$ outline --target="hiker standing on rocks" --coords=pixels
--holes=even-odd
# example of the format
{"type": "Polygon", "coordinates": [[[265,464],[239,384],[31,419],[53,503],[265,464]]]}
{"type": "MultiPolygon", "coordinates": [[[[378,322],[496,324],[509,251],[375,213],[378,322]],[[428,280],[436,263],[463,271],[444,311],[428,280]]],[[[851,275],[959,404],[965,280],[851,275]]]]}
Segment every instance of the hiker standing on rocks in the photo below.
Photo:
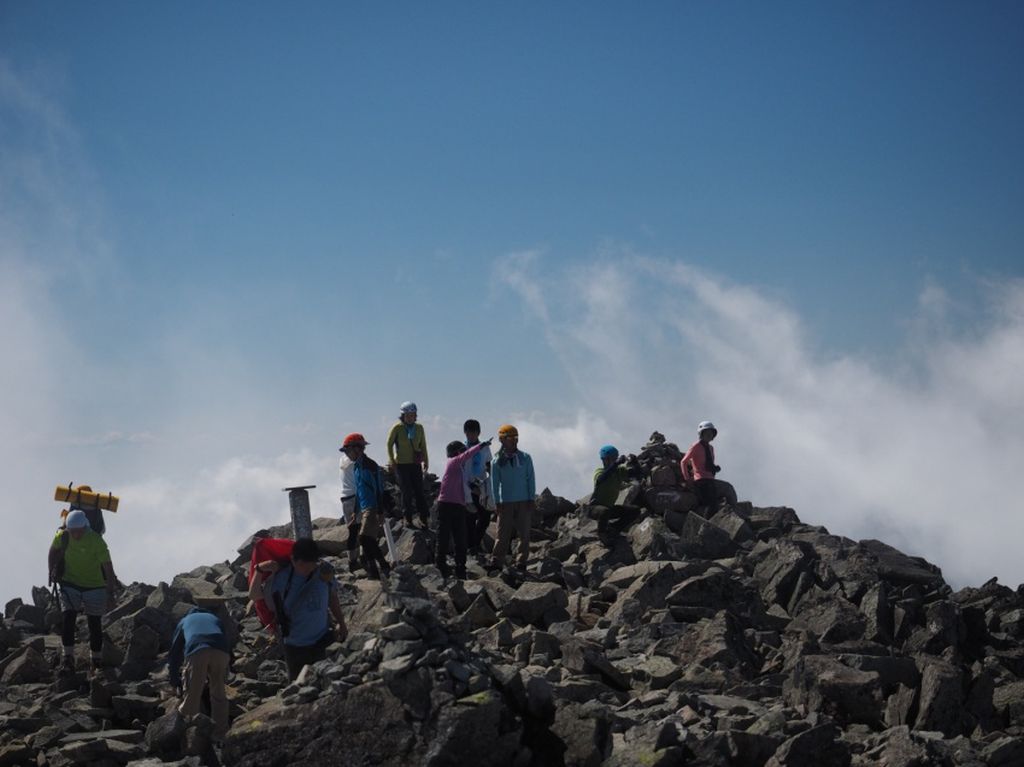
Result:
{"type": "Polygon", "coordinates": [[[219,617],[212,612],[200,607],[192,607],[178,623],[173,636],[168,656],[168,679],[183,699],[177,710],[185,717],[191,717],[199,713],[204,686],[209,683],[211,711],[214,727],[213,738],[218,741],[222,740],[228,731],[229,711],[226,690],[226,680],[229,668],[232,644],[219,617]],[[184,661],[184,686],[182,680],[181,667],[184,661]]]}
{"type": "Polygon", "coordinates": [[[607,533],[613,520],[620,529],[626,529],[640,515],[640,509],[633,506],[621,505],[617,503],[620,494],[632,478],[640,478],[640,468],[635,456],[621,456],[617,448],[611,444],[600,447],[599,456],[603,465],[594,472],[594,489],[591,496],[591,503],[598,519],[598,533],[607,533]]]}
{"type": "Polygon", "coordinates": [[[447,578],[450,573],[447,562],[448,547],[450,539],[454,538],[455,558],[455,577],[461,580],[466,578],[467,534],[467,505],[465,467],[476,456],[490,445],[491,439],[484,442],[478,442],[468,450],[461,441],[452,441],[446,448],[448,459],[441,481],[438,499],[438,523],[436,553],[436,563],[443,577],[447,578]]]}
{"type": "Polygon", "coordinates": [[[692,445],[682,459],[680,463],[685,486],[695,492],[698,502],[697,513],[709,518],[718,509],[718,492],[714,476],[722,469],[715,464],[715,453],[711,443],[717,435],[717,430],[711,421],[702,421],[698,427],[699,440],[692,445]]]}
{"type": "Polygon", "coordinates": [[[49,580],[51,584],[59,584],[62,615],[62,672],[71,673],[75,670],[74,652],[77,616],[79,612],[84,612],[87,618],[92,669],[96,670],[102,666],[102,615],[113,608],[118,585],[108,548],[102,536],[91,529],[85,512],[77,509],[70,512],[65,519],[65,529],[59,530],[53,540],[48,555],[49,580]]]}
{"type": "Polygon", "coordinates": [[[295,541],[292,551],[290,564],[283,567],[274,560],[265,561],[256,566],[259,571],[273,574],[265,581],[260,578],[253,578],[249,596],[252,601],[263,599],[274,614],[282,644],[290,680],[295,680],[304,665],[310,665],[326,657],[326,647],[335,640],[343,641],[348,634],[342,611],[332,568],[325,563],[320,563],[318,546],[313,539],[303,538],[295,541]],[[331,631],[330,616],[334,617],[338,632],[331,631]]]}
{"type": "Polygon", "coordinates": [[[517,567],[524,571],[528,562],[531,521],[535,503],[535,478],[532,460],[528,454],[518,449],[518,431],[514,425],[504,424],[498,430],[501,448],[492,466],[491,479],[491,490],[497,506],[498,526],[498,538],[494,547],[493,562],[495,567],[503,567],[510,548],[513,528],[519,537],[519,546],[517,554],[517,567]]]}
{"type": "MultiPolygon", "coordinates": [[[[489,439],[487,445],[474,455],[472,459],[462,467],[465,478],[465,494],[467,505],[471,503],[472,507],[467,515],[467,549],[470,554],[479,554],[484,534],[490,524],[493,505],[490,489],[489,475],[492,457],[489,439]]],[[[464,424],[465,446],[470,449],[478,443],[481,430],[479,421],[470,418],[464,424]]]]}
{"type": "Polygon", "coordinates": [[[356,514],[361,517],[358,540],[362,549],[362,563],[370,577],[375,579],[390,573],[390,568],[380,547],[379,539],[383,533],[383,525],[387,523],[383,515],[384,492],[382,474],[378,464],[366,455],[365,449],[368,444],[361,433],[351,433],[344,439],[342,450],[352,462],[356,494],[356,514]]]}
{"type": "Polygon", "coordinates": [[[341,476],[341,486],[342,522],[347,526],[349,534],[346,543],[349,559],[350,572],[355,572],[359,566],[358,548],[359,544],[359,531],[361,515],[358,505],[355,475],[355,465],[351,458],[345,453],[345,444],[339,450],[342,454],[339,463],[339,468],[341,476]]]}
{"type": "Polygon", "coordinates": [[[388,434],[386,447],[388,454],[390,468],[396,473],[402,495],[405,522],[409,527],[413,527],[413,511],[415,506],[422,526],[426,528],[429,523],[429,511],[424,488],[424,477],[429,465],[424,427],[417,422],[417,407],[415,403],[408,401],[400,405],[400,417],[388,434]]]}

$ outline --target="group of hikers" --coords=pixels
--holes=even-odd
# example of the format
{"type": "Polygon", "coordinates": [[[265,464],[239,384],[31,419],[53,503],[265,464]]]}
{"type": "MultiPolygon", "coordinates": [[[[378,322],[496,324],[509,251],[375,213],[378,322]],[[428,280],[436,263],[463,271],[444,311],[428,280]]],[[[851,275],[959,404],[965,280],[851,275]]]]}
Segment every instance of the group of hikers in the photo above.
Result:
{"type": "MultiPolygon", "coordinates": [[[[463,424],[464,439],[448,442],[436,508],[435,563],[445,580],[453,574],[448,562],[450,544],[454,542],[454,577],[465,580],[468,554],[475,553],[488,572],[505,570],[514,534],[519,540],[511,568],[522,575],[528,563],[536,487],[532,458],[518,447],[518,429],[509,423],[499,426],[497,455],[491,452],[492,439],[482,440],[480,423],[472,418],[463,424]],[[495,514],[498,522],[492,550],[485,552],[485,535],[495,514]]],[[[308,537],[295,540],[287,563],[271,559],[258,563],[250,584],[249,600],[266,605],[274,620],[290,678],[294,681],[303,667],[326,657],[327,646],[348,636],[333,569],[321,561],[317,543],[308,537]]],[[[102,615],[112,608],[119,585],[102,531],[94,529],[85,510],[70,506],[49,550],[50,582],[58,589],[62,616],[62,671],[74,673],[77,614],[87,616],[92,669],[103,666],[102,615]]],[[[228,712],[225,684],[233,638],[220,614],[196,607],[177,624],[168,657],[168,677],[182,699],[179,710],[184,717],[198,713],[203,689],[208,685],[216,738],[227,732],[228,712]]],[[[364,570],[373,579],[391,571],[380,544],[390,505],[380,466],[366,454],[367,440],[358,432],[346,435],[340,448],[342,522],[348,527],[347,547],[351,571],[364,570]]],[[[430,527],[430,509],[426,499],[425,476],[429,466],[426,437],[414,402],[404,402],[386,441],[389,468],[399,483],[404,521],[409,528],[430,527]]],[[[599,448],[600,467],[596,468],[590,502],[601,536],[623,531],[639,517],[641,508],[620,503],[621,492],[642,473],[636,456],[622,456],[612,444],[599,448]]],[[[684,486],[696,494],[699,508],[713,509],[718,503],[715,475],[719,472],[712,443],[718,433],[713,423],[705,421],[698,424],[698,438],[679,462],[684,486]]]]}

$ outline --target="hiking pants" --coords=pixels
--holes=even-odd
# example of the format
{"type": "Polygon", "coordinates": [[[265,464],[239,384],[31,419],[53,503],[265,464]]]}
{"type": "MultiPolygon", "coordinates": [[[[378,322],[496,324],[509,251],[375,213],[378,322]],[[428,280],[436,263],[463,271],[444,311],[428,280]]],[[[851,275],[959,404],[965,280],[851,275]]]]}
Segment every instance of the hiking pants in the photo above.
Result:
{"type": "Polygon", "coordinates": [[[717,510],[718,504],[718,492],[715,479],[700,479],[695,481],[695,492],[697,497],[698,505],[696,512],[701,516],[708,518],[714,514],[717,510]]]}
{"type": "Polygon", "coordinates": [[[307,646],[283,645],[284,653],[290,681],[294,681],[305,665],[310,665],[326,658],[326,648],[334,639],[334,632],[330,629],[322,638],[312,645],[307,646]]]}
{"type": "Polygon", "coordinates": [[[229,663],[229,654],[219,649],[207,647],[193,653],[186,658],[184,668],[184,698],[178,709],[183,716],[190,717],[199,713],[203,690],[208,681],[209,685],[211,712],[215,727],[214,734],[215,739],[222,739],[228,730],[228,702],[226,692],[226,680],[229,663]]]}
{"type": "Polygon", "coordinates": [[[518,534],[519,542],[516,559],[519,567],[525,567],[528,561],[533,502],[529,501],[510,502],[497,504],[498,535],[493,554],[495,564],[502,566],[510,549],[513,530],[518,534]]]}
{"type": "Polygon", "coordinates": [[[424,527],[429,523],[429,508],[426,500],[422,467],[418,462],[408,464],[396,464],[395,468],[402,496],[404,516],[406,521],[411,523],[413,519],[414,507],[424,527]]]}
{"type": "Polygon", "coordinates": [[[477,496],[474,496],[472,502],[475,510],[466,514],[467,524],[467,546],[470,551],[475,551],[479,550],[482,544],[484,535],[491,521],[491,512],[482,504],[477,496]]]}
{"type": "MultiPolygon", "coordinates": [[[[101,653],[103,638],[101,620],[101,615],[87,615],[90,649],[94,654],[101,653]]],[[[64,647],[73,647],[75,643],[77,612],[73,610],[65,610],[62,614],[62,643],[64,647]]]]}
{"type": "Polygon", "coordinates": [[[465,572],[467,552],[467,510],[465,505],[442,501],[438,505],[438,523],[436,553],[436,563],[443,576],[448,576],[447,558],[450,539],[454,538],[454,551],[456,574],[464,576],[465,572]]]}

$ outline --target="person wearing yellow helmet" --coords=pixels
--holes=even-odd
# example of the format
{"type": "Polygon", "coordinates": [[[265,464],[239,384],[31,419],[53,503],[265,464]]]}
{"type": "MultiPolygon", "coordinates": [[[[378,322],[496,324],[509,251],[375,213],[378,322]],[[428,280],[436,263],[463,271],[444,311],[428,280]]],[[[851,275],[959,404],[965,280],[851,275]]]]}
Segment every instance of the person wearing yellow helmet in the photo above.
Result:
{"type": "Polygon", "coordinates": [[[493,562],[496,567],[504,566],[505,558],[510,549],[513,530],[519,536],[519,545],[516,558],[518,569],[525,569],[529,555],[530,530],[535,503],[535,477],[532,459],[528,454],[518,449],[518,429],[510,424],[503,424],[498,431],[501,448],[492,466],[491,477],[491,491],[497,507],[498,534],[493,553],[493,562]]]}

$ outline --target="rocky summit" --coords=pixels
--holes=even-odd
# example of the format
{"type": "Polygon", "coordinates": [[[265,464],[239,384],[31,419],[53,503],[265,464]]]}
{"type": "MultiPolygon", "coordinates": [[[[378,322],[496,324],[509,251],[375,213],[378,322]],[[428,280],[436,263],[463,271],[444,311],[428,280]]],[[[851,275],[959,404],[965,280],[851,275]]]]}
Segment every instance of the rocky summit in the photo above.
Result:
{"type": "MultiPolygon", "coordinates": [[[[48,589],[34,588],[32,604],[8,602],[0,635],[0,765],[379,765],[652,766],[824,767],[850,765],[1004,767],[1024,765],[1024,595],[995,581],[953,592],[937,567],[876,540],[852,541],[800,520],[791,508],[758,508],[731,495],[708,517],[695,514],[696,499],[680,486],[678,448],[656,433],[638,455],[644,478],[620,499],[642,510],[627,529],[601,532],[590,506],[542,493],[537,501],[529,569],[489,573],[471,558],[468,580],[444,579],[432,562],[434,532],[394,525],[401,562],[382,583],[349,573],[345,543],[348,531],[333,518],[315,519],[315,536],[336,570],[350,634],[290,684],[278,646],[246,604],[251,538],[233,560],[197,568],[158,585],[131,584],[104,620],[106,667],[94,673],[57,674],[59,612],[48,589]],[[184,720],[167,679],[165,659],[175,624],[192,605],[215,607],[233,618],[238,636],[229,688],[232,726],[223,744],[212,741],[212,721],[203,714],[184,720]]],[[[256,534],[288,537],[289,525],[256,534]]]]}

